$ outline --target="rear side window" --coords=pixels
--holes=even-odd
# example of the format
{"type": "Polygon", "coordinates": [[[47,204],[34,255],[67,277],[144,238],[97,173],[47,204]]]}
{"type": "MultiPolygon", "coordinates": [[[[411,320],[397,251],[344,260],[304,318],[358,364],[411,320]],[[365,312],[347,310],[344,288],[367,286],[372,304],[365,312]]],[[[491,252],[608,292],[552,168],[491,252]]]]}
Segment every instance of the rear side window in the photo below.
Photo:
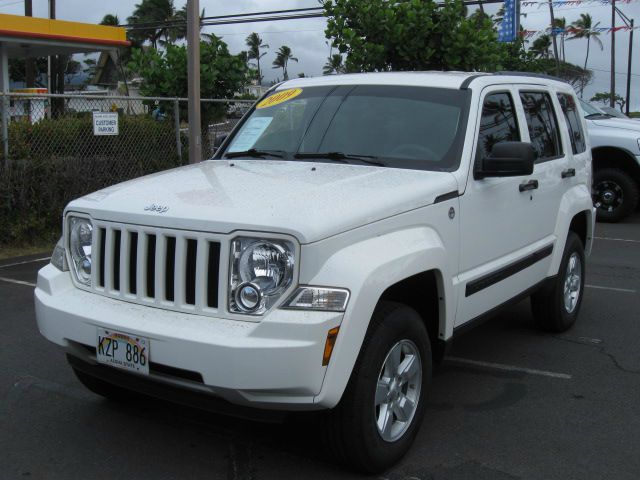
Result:
{"type": "Polygon", "coordinates": [[[513,101],[510,94],[505,92],[489,94],[485,99],[483,105],[477,149],[477,158],[482,159],[489,156],[494,145],[500,142],[511,141],[520,141],[520,135],[515,112],[513,101]]]}
{"type": "Polygon", "coordinates": [[[531,142],[537,154],[537,161],[543,161],[560,157],[562,154],[558,124],[551,98],[548,93],[540,92],[521,92],[520,95],[524,109],[529,131],[531,142]]]}
{"type": "Polygon", "coordinates": [[[579,112],[575,99],[572,95],[562,93],[558,93],[558,99],[567,123],[573,154],[578,154],[584,152],[586,149],[586,145],[579,112]]]}

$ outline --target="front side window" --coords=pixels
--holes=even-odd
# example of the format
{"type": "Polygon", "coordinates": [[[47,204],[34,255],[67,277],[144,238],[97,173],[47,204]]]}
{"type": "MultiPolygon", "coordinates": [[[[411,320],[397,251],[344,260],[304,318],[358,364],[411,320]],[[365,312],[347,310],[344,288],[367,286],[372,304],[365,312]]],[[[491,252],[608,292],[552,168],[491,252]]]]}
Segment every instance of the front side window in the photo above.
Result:
{"type": "Polygon", "coordinates": [[[537,161],[543,161],[557,158],[562,155],[558,124],[551,99],[548,93],[544,92],[521,92],[520,96],[524,109],[531,142],[537,155],[537,161]]]}
{"type": "MultiPolygon", "coordinates": [[[[253,150],[264,153],[263,158],[269,158],[269,153],[288,160],[313,158],[323,162],[323,153],[336,153],[375,161],[387,167],[447,171],[455,170],[459,165],[464,138],[470,92],[450,89],[385,85],[338,86],[302,88],[290,93],[274,92],[282,96],[265,104],[259,103],[231,140],[227,150],[219,156],[241,156],[242,152],[253,150]]],[[[339,161],[359,163],[356,158],[343,158],[339,161]]]]}
{"type": "Polygon", "coordinates": [[[580,116],[575,99],[572,95],[562,93],[558,93],[558,99],[560,104],[567,124],[573,153],[578,154],[584,152],[586,149],[586,145],[583,131],[580,116]]]}
{"type": "Polygon", "coordinates": [[[520,134],[513,102],[510,94],[505,92],[488,94],[484,99],[481,119],[477,150],[477,159],[483,159],[489,156],[494,145],[501,142],[510,141],[520,141],[520,134]]]}

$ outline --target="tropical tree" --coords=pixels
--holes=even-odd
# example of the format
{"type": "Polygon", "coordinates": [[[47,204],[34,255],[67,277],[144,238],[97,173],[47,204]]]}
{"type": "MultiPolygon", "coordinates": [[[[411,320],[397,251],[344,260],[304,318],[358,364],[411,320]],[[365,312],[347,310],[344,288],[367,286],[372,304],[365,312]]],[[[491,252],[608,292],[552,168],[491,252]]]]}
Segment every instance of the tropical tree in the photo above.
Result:
{"type": "Polygon", "coordinates": [[[252,60],[256,60],[257,70],[257,79],[258,85],[261,85],[263,78],[261,74],[260,60],[267,52],[261,52],[261,48],[262,49],[270,48],[268,44],[263,43],[262,39],[256,32],[252,33],[246,38],[245,42],[249,49],[247,53],[248,59],[252,60]]]}
{"type": "MultiPolygon", "coordinates": [[[[610,102],[610,92],[599,92],[593,95],[590,101],[593,102],[602,102],[605,106],[609,106],[610,102]]],[[[618,94],[614,94],[614,101],[618,106],[621,112],[623,112],[624,107],[626,103],[626,100],[618,94]]]]}
{"type": "MultiPolygon", "coordinates": [[[[131,31],[131,36],[140,43],[149,41],[155,50],[161,41],[166,45],[175,43],[178,40],[186,37],[186,30],[187,8],[186,3],[179,11],[175,8],[173,0],[142,0],[141,3],[135,5],[135,8],[132,14],[126,21],[134,27],[131,31]]],[[[200,15],[204,17],[204,9],[200,15]]]]}
{"type": "MultiPolygon", "coordinates": [[[[560,46],[560,58],[562,61],[566,61],[565,52],[565,42],[567,22],[565,17],[554,18],[554,29],[563,30],[560,34],[561,45],[560,46]]],[[[553,34],[557,34],[554,31],[553,34]]]]}
{"type": "Polygon", "coordinates": [[[119,26],[120,22],[119,17],[115,14],[106,14],[100,23],[100,25],[111,26],[119,26]]]}
{"type": "Polygon", "coordinates": [[[497,33],[490,18],[482,16],[470,17],[462,0],[446,0],[442,3],[432,0],[325,0],[323,4],[328,23],[324,33],[341,54],[346,55],[345,64],[346,71],[429,70],[471,70],[492,71],[500,68],[504,57],[504,46],[497,42],[497,33]]]}
{"type": "Polygon", "coordinates": [[[544,34],[537,38],[533,43],[530,50],[532,51],[537,58],[550,59],[550,50],[552,43],[550,35],[544,34]]]}
{"type": "MultiPolygon", "coordinates": [[[[187,46],[168,44],[165,50],[161,51],[150,49],[134,49],[129,67],[143,79],[139,90],[143,96],[160,97],[186,97],[188,93],[187,72],[187,46]]],[[[228,47],[218,36],[205,34],[200,44],[201,70],[200,74],[201,92],[203,98],[231,98],[247,85],[247,65],[242,55],[233,55],[229,52],[228,47]]],[[[221,118],[225,109],[224,105],[215,103],[203,103],[202,108],[203,124],[221,118]]],[[[186,119],[186,105],[181,105],[181,116],[186,119]]],[[[167,111],[173,111],[172,101],[165,106],[167,111]]]]}
{"type": "MultiPolygon", "coordinates": [[[[590,14],[580,14],[580,18],[571,24],[574,29],[572,35],[566,39],[568,40],[581,39],[587,39],[587,46],[584,65],[584,70],[588,69],[587,68],[591,38],[593,38],[599,46],[602,51],[603,49],[603,44],[599,37],[600,33],[595,30],[601,22],[593,24],[593,20],[590,14]]],[[[580,96],[582,97],[585,85],[582,83],[580,90],[580,96]]]]}
{"type": "Polygon", "coordinates": [[[344,66],[343,59],[342,55],[338,54],[333,54],[328,58],[326,63],[323,68],[323,75],[337,74],[344,73],[344,66]]]}
{"type": "Polygon", "coordinates": [[[279,49],[276,55],[276,58],[273,63],[273,68],[281,68],[283,71],[283,79],[288,81],[288,71],[287,69],[289,61],[293,61],[298,62],[297,58],[293,56],[290,47],[283,45],[279,49]]]}

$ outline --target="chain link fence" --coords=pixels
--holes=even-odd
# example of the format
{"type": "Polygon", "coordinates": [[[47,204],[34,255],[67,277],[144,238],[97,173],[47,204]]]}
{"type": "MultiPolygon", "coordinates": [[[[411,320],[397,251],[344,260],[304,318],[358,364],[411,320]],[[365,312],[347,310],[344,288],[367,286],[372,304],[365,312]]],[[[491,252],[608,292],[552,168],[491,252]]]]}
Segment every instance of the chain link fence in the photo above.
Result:
{"type": "MultiPolygon", "coordinates": [[[[2,147],[0,151],[0,226],[0,244],[31,243],[58,235],[62,209],[72,199],[116,183],[154,172],[187,164],[189,157],[188,146],[187,99],[85,95],[0,94],[0,117],[2,124],[2,147]]],[[[253,102],[249,100],[203,99],[201,105],[203,131],[201,135],[203,158],[210,158],[215,151],[216,139],[229,133],[253,102]]]]}

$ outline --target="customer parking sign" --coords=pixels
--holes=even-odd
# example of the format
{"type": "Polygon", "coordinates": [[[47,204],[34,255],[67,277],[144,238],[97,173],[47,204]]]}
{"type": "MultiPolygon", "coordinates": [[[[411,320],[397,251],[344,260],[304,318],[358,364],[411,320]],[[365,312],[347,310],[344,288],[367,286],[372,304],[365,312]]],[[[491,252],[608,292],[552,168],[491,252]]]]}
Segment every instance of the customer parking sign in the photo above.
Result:
{"type": "Polygon", "coordinates": [[[93,112],[93,130],[95,136],[110,135],[118,135],[119,131],[118,126],[118,113],[113,113],[93,112]]]}

